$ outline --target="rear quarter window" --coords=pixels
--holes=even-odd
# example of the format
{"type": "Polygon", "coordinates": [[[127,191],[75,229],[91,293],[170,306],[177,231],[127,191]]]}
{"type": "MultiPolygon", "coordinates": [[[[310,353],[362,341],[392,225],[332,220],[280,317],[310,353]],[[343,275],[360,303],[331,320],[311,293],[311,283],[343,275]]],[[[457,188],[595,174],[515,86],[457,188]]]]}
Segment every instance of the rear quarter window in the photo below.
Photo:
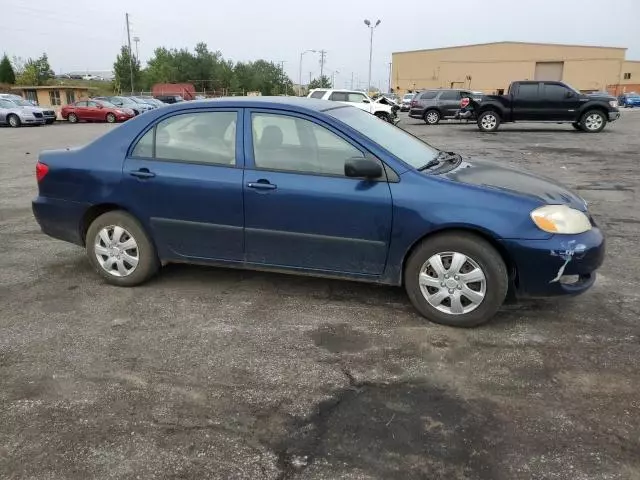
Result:
{"type": "Polygon", "coordinates": [[[327,91],[316,91],[311,94],[311,98],[322,99],[324,96],[326,92],[327,91]]]}

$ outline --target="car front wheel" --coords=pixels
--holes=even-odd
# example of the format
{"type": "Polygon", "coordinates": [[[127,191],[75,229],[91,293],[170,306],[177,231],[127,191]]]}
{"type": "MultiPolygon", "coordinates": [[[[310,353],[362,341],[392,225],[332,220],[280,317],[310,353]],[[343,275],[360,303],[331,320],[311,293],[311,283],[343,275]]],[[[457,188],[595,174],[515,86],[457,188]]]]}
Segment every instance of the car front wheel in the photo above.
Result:
{"type": "Polygon", "coordinates": [[[7,117],[7,120],[10,127],[16,128],[21,126],[21,122],[20,118],[16,115],[12,114],[7,117]]]}
{"type": "Polygon", "coordinates": [[[463,232],[456,232],[437,235],[427,239],[416,248],[407,261],[404,273],[404,283],[409,298],[418,311],[428,320],[449,326],[472,327],[488,322],[502,305],[507,294],[508,282],[507,268],[499,253],[485,240],[472,234],[463,232]]]}
{"type": "Polygon", "coordinates": [[[598,110],[593,110],[587,112],[583,115],[580,123],[583,130],[589,133],[598,133],[602,131],[606,125],[607,121],[604,113],[598,110]]]}
{"type": "Polygon", "coordinates": [[[484,132],[493,132],[497,131],[500,125],[501,121],[500,116],[496,112],[492,111],[484,111],[478,118],[477,123],[480,130],[484,132]]]}
{"type": "Polygon", "coordinates": [[[99,274],[109,283],[119,286],[133,286],[143,283],[156,273],[160,265],[155,248],[153,244],[141,225],[134,217],[124,211],[110,211],[96,218],[89,227],[85,238],[86,252],[90,262],[99,274]]]}

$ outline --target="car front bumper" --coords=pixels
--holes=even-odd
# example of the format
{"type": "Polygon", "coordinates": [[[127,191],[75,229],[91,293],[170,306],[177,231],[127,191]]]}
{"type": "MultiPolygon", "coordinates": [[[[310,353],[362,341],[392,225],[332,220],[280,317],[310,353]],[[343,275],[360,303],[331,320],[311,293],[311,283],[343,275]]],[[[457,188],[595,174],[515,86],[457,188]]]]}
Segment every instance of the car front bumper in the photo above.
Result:
{"type": "Polygon", "coordinates": [[[591,287],[595,281],[597,269],[602,265],[605,254],[605,240],[601,231],[594,226],[590,231],[576,235],[554,235],[550,238],[545,240],[502,240],[501,243],[513,262],[516,270],[515,285],[516,295],[520,297],[548,297],[562,295],[575,295],[583,293],[591,287]]]}
{"type": "Polygon", "coordinates": [[[46,123],[45,118],[40,118],[28,117],[24,118],[20,118],[22,124],[27,125],[41,125],[46,123]]]}
{"type": "Polygon", "coordinates": [[[619,119],[621,114],[620,113],[619,111],[611,111],[609,112],[608,113],[609,121],[611,122],[615,121],[619,119]]]}

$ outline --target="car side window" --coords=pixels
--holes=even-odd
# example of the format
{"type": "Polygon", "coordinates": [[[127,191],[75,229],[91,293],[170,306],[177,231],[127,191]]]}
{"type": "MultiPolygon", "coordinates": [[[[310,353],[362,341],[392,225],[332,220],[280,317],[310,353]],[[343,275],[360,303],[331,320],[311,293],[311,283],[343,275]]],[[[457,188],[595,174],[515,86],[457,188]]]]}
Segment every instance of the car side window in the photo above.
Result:
{"type": "Polygon", "coordinates": [[[518,86],[516,97],[522,99],[537,99],[539,95],[538,94],[538,90],[539,86],[538,83],[523,83],[518,86]]]}
{"type": "Polygon", "coordinates": [[[94,107],[94,108],[98,106],[96,102],[92,101],[88,101],[90,102],[87,102],[88,107],[94,107]]]}
{"type": "Polygon", "coordinates": [[[256,167],[260,169],[274,170],[325,175],[344,176],[344,167],[346,160],[355,157],[363,158],[363,153],[348,142],[324,127],[308,120],[292,116],[262,113],[252,113],[252,127],[254,158],[256,167]]]}
{"type": "Polygon", "coordinates": [[[442,100],[456,100],[460,99],[460,95],[458,91],[446,91],[442,92],[439,99],[442,100]]]}
{"type": "Polygon", "coordinates": [[[237,112],[198,112],[200,113],[178,114],[160,122],[140,139],[132,151],[132,157],[155,158],[160,160],[221,165],[236,165],[235,153],[237,112]]]}
{"type": "Polygon", "coordinates": [[[570,90],[562,85],[552,84],[544,84],[544,98],[548,100],[552,100],[556,101],[560,100],[564,100],[568,97],[566,95],[570,90]]]}
{"type": "Polygon", "coordinates": [[[76,108],[77,107],[86,107],[88,102],[84,101],[79,101],[75,103],[76,108]]]}
{"type": "Polygon", "coordinates": [[[311,98],[322,99],[326,92],[327,91],[316,91],[311,94],[311,98]]]}
{"type": "Polygon", "coordinates": [[[344,102],[349,101],[348,96],[346,92],[333,92],[330,97],[329,100],[336,101],[340,101],[344,102]]]}
{"type": "Polygon", "coordinates": [[[347,96],[347,101],[353,103],[363,103],[366,97],[362,94],[356,93],[348,93],[347,96]]]}
{"type": "Polygon", "coordinates": [[[436,97],[438,93],[437,91],[427,91],[421,93],[418,99],[423,100],[432,99],[436,98],[436,97]]]}

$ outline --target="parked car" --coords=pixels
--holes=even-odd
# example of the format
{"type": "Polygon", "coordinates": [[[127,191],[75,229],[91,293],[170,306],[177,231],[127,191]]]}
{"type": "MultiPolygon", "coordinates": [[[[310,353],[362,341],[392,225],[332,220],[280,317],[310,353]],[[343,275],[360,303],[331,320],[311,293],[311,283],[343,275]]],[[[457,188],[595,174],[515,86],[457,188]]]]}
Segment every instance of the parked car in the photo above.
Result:
{"type": "Polygon", "coordinates": [[[521,81],[512,82],[506,95],[485,95],[478,99],[471,98],[469,105],[475,113],[479,130],[486,132],[496,132],[501,123],[523,121],[534,122],[571,123],[575,129],[593,133],[601,132],[608,122],[613,122],[620,117],[617,101],[609,96],[591,96],[583,94],[564,83],[553,81],[521,81]]]}
{"type": "Polygon", "coordinates": [[[166,104],[173,104],[177,103],[182,102],[184,101],[183,97],[179,95],[159,95],[154,97],[155,98],[166,104]]]}
{"type": "Polygon", "coordinates": [[[167,262],[189,262],[322,276],[404,286],[416,309],[429,320],[449,325],[470,326],[488,321],[501,306],[508,292],[523,296],[577,295],[591,288],[604,257],[604,240],[583,199],[554,181],[488,161],[462,159],[458,154],[438,150],[397,127],[382,122],[358,108],[306,98],[284,97],[238,97],[207,101],[182,103],[153,111],[112,130],[83,148],[41,152],[36,168],[38,195],[33,202],[34,215],[45,234],[85,247],[89,262],[108,284],[132,287],[148,280],[167,262]]]}
{"type": "Polygon", "coordinates": [[[128,97],[130,98],[136,102],[141,103],[148,105],[152,107],[152,109],[158,108],[158,103],[163,104],[160,102],[156,103],[156,100],[138,96],[131,96],[133,97],[128,97]]]}
{"type": "Polygon", "coordinates": [[[640,107],[640,94],[633,92],[623,94],[619,98],[619,104],[625,108],[629,108],[640,107]]]}
{"type": "Polygon", "coordinates": [[[134,112],[135,116],[153,109],[150,105],[141,102],[137,102],[130,97],[120,96],[104,96],[102,97],[94,97],[96,100],[100,100],[108,102],[122,109],[128,109],[134,112]]]}
{"type": "Polygon", "coordinates": [[[408,112],[410,109],[411,102],[413,99],[415,95],[415,93],[408,93],[403,95],[401,102],[401,106],[400,111],[403,112],[408,112]]]}
{"type": "Polygon", "coordinates": [[[134,112],[130,109],[126,108],[122,108],[103,100],[93,99],[78,101],[73,104],[63,106],[61,110],[61,117],[71,123],[76,123],[80,121],[101,122],[114,123],[127,120],[135,116],[134,112]]]}
{"type": "Polygon", "coordinates": [[[46,124],[53,124],[57,119],[56,113],[53,109],[49,108],[40,107],[36,107],[30,102],[21,98],[10,100],[15,104],[27,110],[40,113],[42,114],[46,124]]]}
{"type": "Polygon", "coordinates": [[[5,124],[15,128],[25,125],[44,125],[45,121],[44,116],[41,110],[31,106],[28,108],[21,106],[8,99],[0,98],[0,124],[5,124]]]}
{"type": "Polygon", "coordinates": [[[377,117],[390,123],[397,123],[397,116],[390,105],[385,104],[378,102],[374,102],[366,93],[352,90],[326,89],[313,89],[308,93],[308,98],[320,99],[340,102],[360,109],[369,112],[377,117]]]}
{"type": "Polygon", "coordinates": [[[472,91],[465,89],[440,89],[436,90],[427,90],[416,93],[410,104],[409,116],[413,118],[423,119],[429,125],[434,125],[439,123],[441,119],[450,118],[454,118],[460,107],[461,99],[472,96],[472,91]]]}

